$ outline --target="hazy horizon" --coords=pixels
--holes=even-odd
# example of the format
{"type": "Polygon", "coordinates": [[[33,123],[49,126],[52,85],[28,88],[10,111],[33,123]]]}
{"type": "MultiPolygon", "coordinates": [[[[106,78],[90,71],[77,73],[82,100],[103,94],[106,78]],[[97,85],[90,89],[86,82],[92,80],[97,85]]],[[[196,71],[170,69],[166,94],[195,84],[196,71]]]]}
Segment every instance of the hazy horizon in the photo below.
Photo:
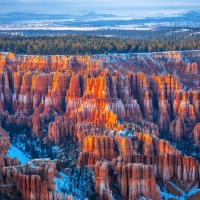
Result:
{"type": "Polygon", "coordinates": [[[168,2],[163,3],[158,0],[149,0],[147,3],[146,0],[134,1],[127,0],[122,2],[121,0],[109,0],[109,2],[104,0],[85,0],[87,1],[79,0],[39,0],[0,0],[1,13],[22,12],[45,13],[62,13],[64,14],[72,12],[91,12],[91,11],[104,13],[113,11],[112,12],[119,13],[127,10],[131,11],[131,10],[139,12],[143,12],[145,10],[155,10],[159,11],[159,9],[164,10],[173,10],[178,12],[180,11],[197,10],[200,3],[196,0],[180,0],[175,2],[171,0],[166,1],[168,2]]]}

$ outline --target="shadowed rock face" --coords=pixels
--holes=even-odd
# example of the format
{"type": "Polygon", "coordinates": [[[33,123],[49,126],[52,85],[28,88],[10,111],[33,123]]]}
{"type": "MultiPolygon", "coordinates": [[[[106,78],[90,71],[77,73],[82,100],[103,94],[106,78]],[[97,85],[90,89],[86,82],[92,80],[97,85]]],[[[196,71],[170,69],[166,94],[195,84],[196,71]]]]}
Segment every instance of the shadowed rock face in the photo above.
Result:
{"type": "Polygon", "coordinates": [[[10,148],[10,139],[5,130],[0,127],[0,153],[5,154],[7,153],[10,148]]]}
{"type": "MultiPolygon", "coordinates": [[[[56,172],[56,163],[48,159],[36,159],[26,163],[26,165],[21,166],[17,156],[13,159],[5,155],[10,147],[10,139],[7,134],[5,130],[0,127],[1,142],[0,157],[0,192],[2,192],[12,196],[12,188],[7,190],[4,188],[9,187],[16,187],[17,191],[19,191],[22,199],[27,200],[43,200],[50,199],[54,200],[62,198],[62,194],[58,194],[54,191],[56,186],[54,182],[54,176],[56,172]]],[[[71,200],[74,198],[71,196],[65,196],[63,199],[67,200],[71,200]]]]}
{"type": "MultiPolygon", "coordinates": [[[[5,167],[1,167],[0,178],[0,184],[5,186],[9,186],[11,185],[16,186],[17,190],[21,193],[23,199],[28,200],[30,199],[37,200],[54,199],[52,200],[60,199],[71,200],[74,198],[71,196],[66,196],[62,199],[62,194],[56,194],[55,192],[55,188],[54,177],[56,168],[54,163],[52,161],[45,159],[35,159],[37,160],[32,160],[25,165],[26,166],[14,165],[9,165],[5,167]]],[[[9,157],[7,158],[3,158],[5,159],[9,159],[9,157]]]]}
{"type": "Polygon", "coordinates": [[[107,195],[108,191],[108,187],[107,190],[102,190],[102,185],[106,182],[113,182],[118,181],[118,183],[119,189],[123,198],[127,198],[129,195],[129,199],[139,199],[140,195],[146,198],[156,199],[160,200],[160,190],[158,186],[156,184],[155,179],[153,173],[153,167],[149,165],[137,164],[130,163],[126,165],[121,163],[115,160],[112,162],[97,162],[95,166],[95,175],[96,189],[100,194],[100,196],[107,195]],[[110,174],[111,170],[114,173],[111,178],[110,174]]]}
{"type": "Polygon", "coordinates": [[[194,128],[193,132],[192,133],[193,138],[194,137],[195,144],[198,145],[199,145],[200,137],[200,123],[197,123],[195,127],[194,128]]]}
{"type": "MultiPolygon", "coordinates": [[[[199,123],[200,119],[199,106],[199,81],[200,51],[191,51],[189,52],[171,52],[144,54],[110,55],[78,56],[21,56],[8,53],[0,53],[0,120],[2,125],[25,126],[31,129],[33,134],[39,138],[45,137],[45,141],[53,140],[57,143],[68,138],[79,143],[80,154],[78,161],[79,166],[83,163],[90,166],[95,166],[95,178],[96,190],[102,199],[112,199],[111,184],[118,183],[118,188],[122,197],[131,199],[137,199],[142,196],[146,198],[160,199],[160,191],[157,184],[160,180],[165,183],[175,179],[177,186],[190,188],[195,185],[200,176],[200,170],[198,162],[191,157],[185,156],[166,140],[161,140],[159,135],[163,134],[176,141],[181,141],[183,137],[191,136],[197,146],[199,142],[199,123]]],[[[47,165],[45,169],[47,180],[42,181],[39,174],[42,167],[40,163],[50,161],[30,161],[36,168],[29,172],[31,176],[25,173],[20,174],[17,168],[8,172],[3,169],[5,176],[12,177],[25,198],[46,199],[56,198],[54,193],[48,193],[49,188],[52,192],[55,188],[53,180],[55,169],[47,165]],[[45,191],[41,194],[41,189],[45,191]],[[30,186],[28,190],[26,185],[30,186]]],[[[3,129],[0,129],[0,149],[2,154],[6,153],[10,146],[9,138],[3,129]]],[[[3,155],[1,159],[1,167],[18,165],[18,161],[8,158],[3,155]]]]}

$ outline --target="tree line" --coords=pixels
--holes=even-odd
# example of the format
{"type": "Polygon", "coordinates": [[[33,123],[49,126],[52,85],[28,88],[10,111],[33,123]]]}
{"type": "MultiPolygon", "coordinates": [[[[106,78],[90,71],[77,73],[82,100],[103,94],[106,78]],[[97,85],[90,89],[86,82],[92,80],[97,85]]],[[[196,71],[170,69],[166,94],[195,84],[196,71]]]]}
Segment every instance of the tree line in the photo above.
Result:
{"type": "Polygon", "coordinates": [[[82,35],[78,34],[74,35],[65,35],[43,36],[24,36],[0,35],[0,52],[10,52],[18,54],[28,54],[51,55],[75,55],[96,54],[119,53],[130,53],[151,52],[189,50],[200,50],[200,35],[193,35],[195,36],[181,38],[173,37],[166,39],[139,39],[129,38],[131,39],[116,37],[106,37],[90,35],[82,35]]]}

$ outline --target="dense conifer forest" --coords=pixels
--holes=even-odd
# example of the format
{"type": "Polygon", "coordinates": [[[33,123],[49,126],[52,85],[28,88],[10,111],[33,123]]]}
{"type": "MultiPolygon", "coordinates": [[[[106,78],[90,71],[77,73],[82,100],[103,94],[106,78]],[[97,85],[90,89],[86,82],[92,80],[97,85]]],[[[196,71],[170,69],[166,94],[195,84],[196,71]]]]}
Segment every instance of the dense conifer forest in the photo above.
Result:
{"type": "Polygon", "coordinates": [[[135,34],[132,38],[130,31],[129,37],[122,34],[124,32],[119,32],[118,37],[116,31],[114,35],[105,36],[104,34],[100,35],[84,34],[79,34],[51,35],[35,36],[5,35],[0,35],[0,52],[10,52],[20,54],[28,54],[53,55],[57,54],[72,55],[76,55],[95,54],[118,53],[158,52],[163,51],[169,51],[200,50],[200,35],[195,33],[194,31],[190,32],[181,32],[173,31],[170,33],[174,36],[172,38],[168,29],[168,32],[164,31],[162,33],[149,31],[149,37],[147,37],[148,33],[144,31],[140,33],[141,37],[138,37],[139,33],[135,34]],[[155,35],[154,39],[150,36],[154,34],[155,35]]]}

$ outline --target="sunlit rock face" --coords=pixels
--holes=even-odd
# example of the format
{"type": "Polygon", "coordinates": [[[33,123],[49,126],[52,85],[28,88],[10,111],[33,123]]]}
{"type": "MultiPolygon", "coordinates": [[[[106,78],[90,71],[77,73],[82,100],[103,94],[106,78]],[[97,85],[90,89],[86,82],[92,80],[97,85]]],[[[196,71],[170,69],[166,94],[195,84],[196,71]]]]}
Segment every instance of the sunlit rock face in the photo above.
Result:
{"type": "MultiPolygon", "coordinates": [[[[184,154],[166,139],[180,142],[185,138],[194,142],[197,148],[199,147],[200,130],[199,89],[199,81],[200,51],[194,51],[190,52],[172,52],[141,54],[113,55],[75,56],[23,56],[7,53],[0,53],[0,119],[2,127],[25,127],[31,130],[33,135],[46,142],[54,141],[57,146],[61,142],[77,142],[79,153],[77,161],[77,166],[81,167],[83,164],[95,168],[94,178],[96,191],[102,200],[111,200],[113,196],[113,183],[119,192],[120,198],[125,198],[130,200],[142,198],[161,199],[161,193],[158,185],[168,184],[171,180],[178,187],[188,192],[198,182],[200,169],[198,162],[194,158],[184,154]]],[[[53,180],[55,173],[55,163],[47,160],[33,160],[28,163],[29,168],[22,166],[23,172],[18,171],[19,162],[17,158],[12,159],[5,155],[10,147],[9,135],[0,127],[0,166],[2,173],[0,183],[4,185],[15,184],[25,199],[61,199],[61,194],[54,193],[55,185],[53,180]],[[41,180],[40,171],[45,170],[45,179],[41,180]],[[14,166],[12,171],[10,166],[14,166]]],[[[73,199],[70,195],[64,199],[73,199]]]]}
{"type": "Polygon", "coordinates": [[[116,153],[114,151],[114,144],[113,139],[112,137],[98,136],[87,136],[84,140],[84,147],[81,153],[80,157],[80,161],[81,161],[88,164],[89,165],[94,165],[98,159],[99,160],[102,157],[106,159],[107,160],[111,160],[115,157],[116,153]]]}

